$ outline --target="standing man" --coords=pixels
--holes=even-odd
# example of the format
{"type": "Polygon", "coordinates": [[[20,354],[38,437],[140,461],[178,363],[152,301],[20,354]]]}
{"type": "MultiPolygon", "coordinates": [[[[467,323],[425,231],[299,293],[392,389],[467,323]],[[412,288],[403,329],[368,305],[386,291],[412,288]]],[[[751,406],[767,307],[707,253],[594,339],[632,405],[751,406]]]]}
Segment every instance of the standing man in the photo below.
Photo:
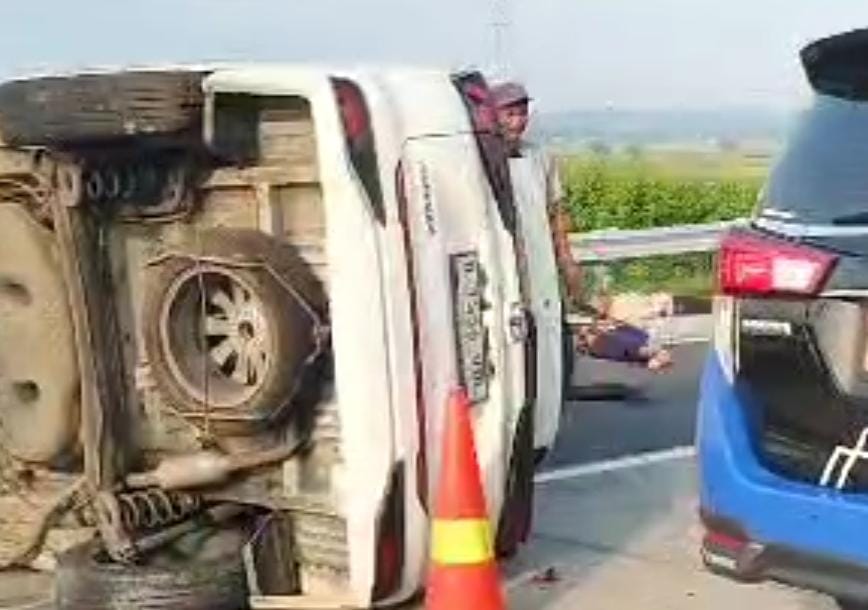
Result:
{"type": "Polygon", "coordinates": [[[533,502],[533,472],[555,441],[564,400],[564,393],[570,385],[574,350],[573,340],[565,324],[559,276],[564,276],[570,298],[579,299],[580,278],[578,266],[571,260],[567,234],[566,215],[561,213],[562,192],[555,166],[541,150],[525,142],[523,137],[528,125],[529,96],[520,84],[506,83],[492,89],[493,100],[497,108],[499,130],[506,144],[509,157],[509,180],[512,186],[516,221],[515,245],[525,305],[529,314],[525,347],[525,396],[529,401],[516,424],[516,442],[527,448],[532,441],[533,460],[526,459],[530,452],[517,450],[511,465],[507,493],[511,503],[498,525],[498,553],[509,555],[519,540],[525,540],[530,530],[533,502]]]}
{"type": "Polygon", "coordinates": [[[507,82],[493,87],[493,94],[498,110],[498,119],[512,158],[525,158],[529,165],[519,181],[515,175],[513,181],[517,198],[530,199],[543,199],[549,220],[556,260],[567,290],[567,297],[578,305],[581,295],[581,269],[572,256],[568,235],[572,228],[571,219],[564,206],[565,198],[556,162],[540,148],[526,140],[525,136],[529,123],[530,98],[524,86],[517,83],[507,82]],[[539,191],[536,193],[527,193],[529,189],[539,191]]]}

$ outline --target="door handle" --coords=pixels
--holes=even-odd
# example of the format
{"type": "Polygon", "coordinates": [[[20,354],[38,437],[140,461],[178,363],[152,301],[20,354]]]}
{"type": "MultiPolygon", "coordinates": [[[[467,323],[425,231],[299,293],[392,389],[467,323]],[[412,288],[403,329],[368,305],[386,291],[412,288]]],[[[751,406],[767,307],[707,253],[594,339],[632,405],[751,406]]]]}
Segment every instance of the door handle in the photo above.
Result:
{"type": "Polygon", "coordinates": [[[511,340],[516,343],[523,343],[528,339],[530,322],[528,317],[532,314],[520,303],[513,303],[510,308],[508,320],[509,335],[511,340]]]}

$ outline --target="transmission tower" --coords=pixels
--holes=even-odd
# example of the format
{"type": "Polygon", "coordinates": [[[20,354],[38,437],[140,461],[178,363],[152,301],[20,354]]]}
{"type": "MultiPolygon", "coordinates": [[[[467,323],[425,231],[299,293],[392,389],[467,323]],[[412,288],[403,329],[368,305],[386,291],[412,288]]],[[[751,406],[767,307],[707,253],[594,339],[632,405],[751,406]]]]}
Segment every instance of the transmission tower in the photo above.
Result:
{"type": "Polygon", "coordinates": [[[492,18],[490,24],[492,33],[493,51],[492,71],[495,76],[501,78],[507,77],[510,72],[509,48],[508,47],[512,29],[511,0],[492,0],[492,18]]]}

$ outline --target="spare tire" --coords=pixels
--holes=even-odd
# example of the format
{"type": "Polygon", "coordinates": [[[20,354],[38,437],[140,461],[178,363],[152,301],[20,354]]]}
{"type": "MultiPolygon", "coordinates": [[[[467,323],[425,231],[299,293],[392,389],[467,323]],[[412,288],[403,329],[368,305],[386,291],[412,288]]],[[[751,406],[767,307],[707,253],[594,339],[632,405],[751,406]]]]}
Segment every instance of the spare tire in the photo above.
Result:
{"type": "Polygon", "coordinates": [[[318,329],[325,314],[325,293],[312,270],[293,248],[257,231],[216,229],[202,233],[200,246],[168,257],[153,270],[147,283],[143,327],[148,357],[155,382],[167,400],[187,416],[208,416],[216,423],[249,429],[263,427],[285,412],[299,388],[302,373],[320,351],[318,329]]]}
{"type": "Polygon", "coordinates": [[[189,71],[130,71],[104,74],[89,74],[66,77],[51,77],[13,81],[0,85],[0,139],[11,145],[54,145],[137,136],[176,134],[200,128],[203,104],[202,81],[204,73],[189,71]]]}
{"type": "Polygon", "coordinates": [[[94,542],[74,547],[59,556],[55,576],[56,609],[62,610],[241,610],[248,607],[248,591],[240,544],[225,544],[215,552],[174,558],[145,565],[123,565],[111,562],[94,542]]]}

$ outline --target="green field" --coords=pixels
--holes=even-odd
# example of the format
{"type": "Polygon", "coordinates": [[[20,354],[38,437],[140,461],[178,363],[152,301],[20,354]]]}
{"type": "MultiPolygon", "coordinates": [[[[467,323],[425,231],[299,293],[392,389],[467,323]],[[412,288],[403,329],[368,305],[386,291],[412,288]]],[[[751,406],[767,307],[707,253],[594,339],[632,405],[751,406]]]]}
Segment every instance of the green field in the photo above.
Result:
{"type": "Polygon", "coordinates": [[[771,161],[771,154],[768,150],[745,151],[723,151],[716,149],[659,148],[639,149],[631,151],[627,150],[612,154],[600,155],[589,151],[563,156],[568,167],[580,168],[592,164],[605,164],[611,171],[628,175],[640,173],[661,178],[690,181],[728,181],[733,180],[761,184],[766,177],[771,161]]]}
{"type": "MultiPolygon", "coordinates": [[[[566,156],[561,159],[562,174],[570,213],[576,229],[583,232],[601,229],[637,229],[728,220],[749,215],[753,209],[770,164],[769,154],[736,151],[672,150],[651,150],[639,153],[635,151],[609,155],[581,154],[566,156]]],[[[644,293],[662,291],[691,296],[708,294],[712,288],[713,257],[709,252],[688,256],[647,258],[633,261],[621,261],[608,265],[605,284],[608,292],[637,292],[644,293]]],[[[595,291],[602,289],[599,273],[588,273],[588,290],[595,291]]]]}
{"type": "Polygon", "coordinates": [[[581,231],[610,228],[631,229],[701,223],[732,219],[750,214],[769,166],[769,157],[742,153],[666,150],[634,154],[600,155],[584,154],[562,157],[561,162],[562,174],[569,208],[575,227],[581,231]]]}

